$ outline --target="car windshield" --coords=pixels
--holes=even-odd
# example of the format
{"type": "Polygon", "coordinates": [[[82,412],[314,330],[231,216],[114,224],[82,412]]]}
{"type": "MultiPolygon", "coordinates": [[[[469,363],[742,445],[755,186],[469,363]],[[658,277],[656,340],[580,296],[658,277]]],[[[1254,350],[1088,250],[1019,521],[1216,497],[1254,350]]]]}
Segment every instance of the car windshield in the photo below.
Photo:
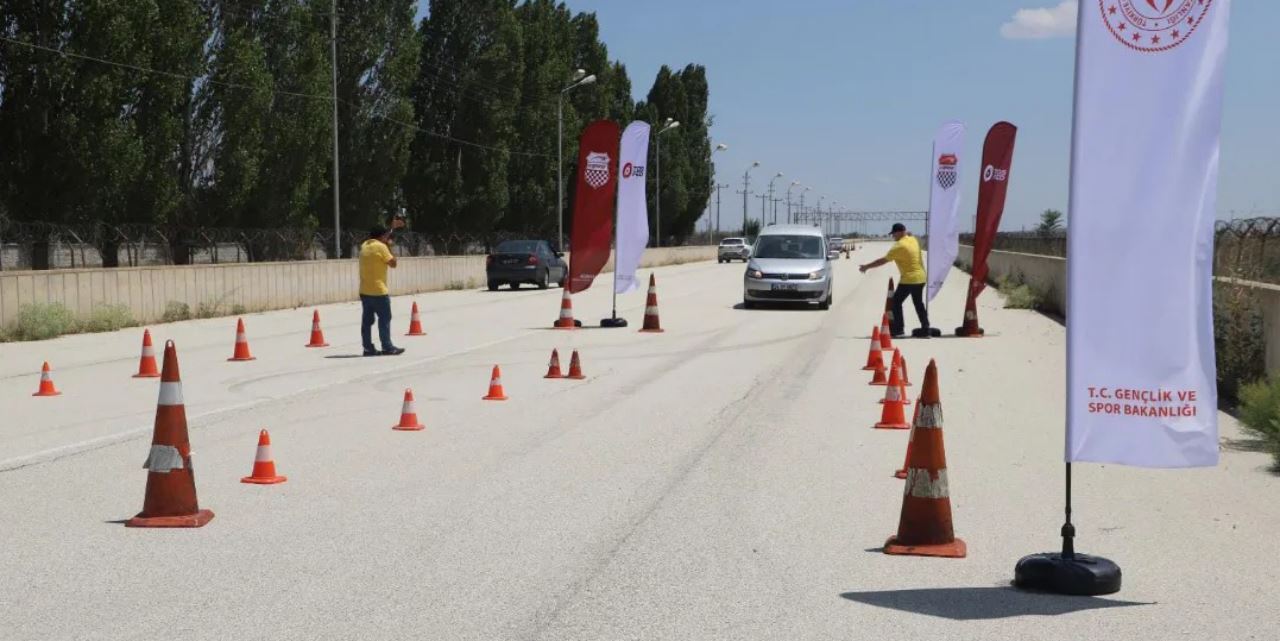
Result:
{"type": "Polygon", "coordinates": [[[744,243],[743,239],[737,238],[731,238],[729,239],[725,239],[721,241],[721,246],[728,246],[732,245],[737,246],[743,245],[744,243]]]}
{"type": "Polygon", "coordinates": [[[816,236],[790,235],[770,235],[761,237],[758,241],[754,256],[761,259],[817,259],[826,258],[821,238],[816,236]]]}
{"type": "Polygon", "coordinates": [[[533,254],[537,252],[539,241],[523,240],[517,241],[505,241],[499,244],[496,249],[496,253],[520,253],[533,254]]]}

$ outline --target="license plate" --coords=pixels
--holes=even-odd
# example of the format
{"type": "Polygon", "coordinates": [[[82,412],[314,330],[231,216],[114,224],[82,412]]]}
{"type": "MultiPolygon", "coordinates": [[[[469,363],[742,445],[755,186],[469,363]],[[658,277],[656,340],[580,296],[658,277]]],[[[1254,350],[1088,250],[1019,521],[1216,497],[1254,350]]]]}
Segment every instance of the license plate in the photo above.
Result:
{"type": "Polygon", "coordinates": [[[515,265],[519,263],[519,259],[504,259],[502,262],[503,265],[515,265]]]}
{"type": "Polygon", "coordinates": [[[798,285],[790,283],[775,283],[771,285],[771,291],[794,291],[798,290],[798,285]]]}

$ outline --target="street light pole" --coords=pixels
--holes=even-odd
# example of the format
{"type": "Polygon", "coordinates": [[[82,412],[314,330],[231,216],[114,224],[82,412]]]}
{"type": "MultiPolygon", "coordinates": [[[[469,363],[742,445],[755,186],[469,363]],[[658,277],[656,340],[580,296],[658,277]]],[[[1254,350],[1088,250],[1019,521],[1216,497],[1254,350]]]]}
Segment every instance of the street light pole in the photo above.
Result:
{"type": "MultiPolygon", "coordinates": [[[[778,172],[770,181],[769,186],[768,199],[773,202],[774,190],[774,184],[777,179],[784,176],[784,172],[778,172]]],[[[776,206],[775,204],[773,219],[772,223],[776,223],[776,206]]],[[[762,225],[764,218],[764,210],[762,207],[762,225]]]]}
{"type": "MultiPolygon", "coordinates": [[[[718,236],[719,230],[719,213],[720,197],[719,190],[723,187],[713,178],[712,185],[716,192],[716,205],[717,207],[714,221],[715,227],[715,232],[718,236]]],[[[721,143],[713,147],[709,156],[713,156],[718,152],[728,150],[728,144],[721,143]]],[[[712,225],[710,207],[710,194],[707,203],[708,232],[710,235],[712,225]]]]}
{"type": "Polygon", "coordinates": [[[791,190],[795,187],[801,184],[797,181],[792,181],[788,188],[786,193],[787,215],[787,224],[792,224],[792,209],[791,190]]]}
{"type": "Polygon", "coordinates": [[[721,200],[720,193],[722,189],[730,187],[730,184],[720,184],[716,183],[716,203],[715,226],[715,235],[719,237],[720,231],[720,214],[721,200]]]}
{"type": "Polygon", "coordinates": [[[558,128],[557,163],[557,189],[558,201],[557,208],[558,222],[557,251],[563,251],[564,245],[563,222],[564,195],[563,172],[563,104],[566,94],[571,90],[577,87],[594,83],[596,79],[595,75],[589,75],[582,69],[577,69],[573,80],[569,85],[562,89],[558,97],[558,110],[557,114],[558,128]]]}
{"type": "Polygon", "coordinates": [[[661,247],[661,200],[662,196],[661,183],[661,134],[678,127],[680,123],[668,117],[665,122],[663,127],[655,134],[656,150],[657,189],[656,200],[656,212],[655,219],[656,223],[655,242],[655,246],[661,247]]]}
{"type": "Polygon", "coordinates": [[[746,169],[743,176],[744,186],[742,191],[743,197],[743,218],[742,233],[744,237],[744,241],[747,234],[748,210],[748,200],[750,192],[749,186],[750,182],[749,176],[752,169],[760,165],[759,161],[755,161],[746,169]]]}

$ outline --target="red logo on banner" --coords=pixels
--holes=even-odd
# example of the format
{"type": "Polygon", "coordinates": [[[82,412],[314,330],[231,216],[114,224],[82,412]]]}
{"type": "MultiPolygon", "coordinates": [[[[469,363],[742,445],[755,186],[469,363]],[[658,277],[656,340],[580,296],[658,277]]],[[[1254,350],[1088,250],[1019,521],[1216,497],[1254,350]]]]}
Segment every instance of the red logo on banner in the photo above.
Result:
{"type": "Polygon", "coordinates": [[[633,171],[633,164],[629,162],[624,165],[622,172],[623,178],[631,178],[633,171]]]}
{"type": "Polygon", "coordinates": [[[1130,48],[1145,52],[1159,52],[1173,49],[1187,40],[1210,10],[1213,0],[1099,0],[1099,6],[1103,19],[1111,33],[1123,44],[1130,48]]]}

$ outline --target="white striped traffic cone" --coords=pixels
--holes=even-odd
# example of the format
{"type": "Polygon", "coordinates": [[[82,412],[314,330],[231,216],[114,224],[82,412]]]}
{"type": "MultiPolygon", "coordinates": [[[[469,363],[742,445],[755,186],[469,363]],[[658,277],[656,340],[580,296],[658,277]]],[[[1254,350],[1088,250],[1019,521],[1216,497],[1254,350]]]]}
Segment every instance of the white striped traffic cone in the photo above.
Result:
{"type": "Polygon", "coordinates": [[[252,474],[241,479],[241,483],[252,484],[276,484],[285,482],[288,477],[277,475],[272,453],[269,433],[265,428],[260,431],[252,474]]]}

